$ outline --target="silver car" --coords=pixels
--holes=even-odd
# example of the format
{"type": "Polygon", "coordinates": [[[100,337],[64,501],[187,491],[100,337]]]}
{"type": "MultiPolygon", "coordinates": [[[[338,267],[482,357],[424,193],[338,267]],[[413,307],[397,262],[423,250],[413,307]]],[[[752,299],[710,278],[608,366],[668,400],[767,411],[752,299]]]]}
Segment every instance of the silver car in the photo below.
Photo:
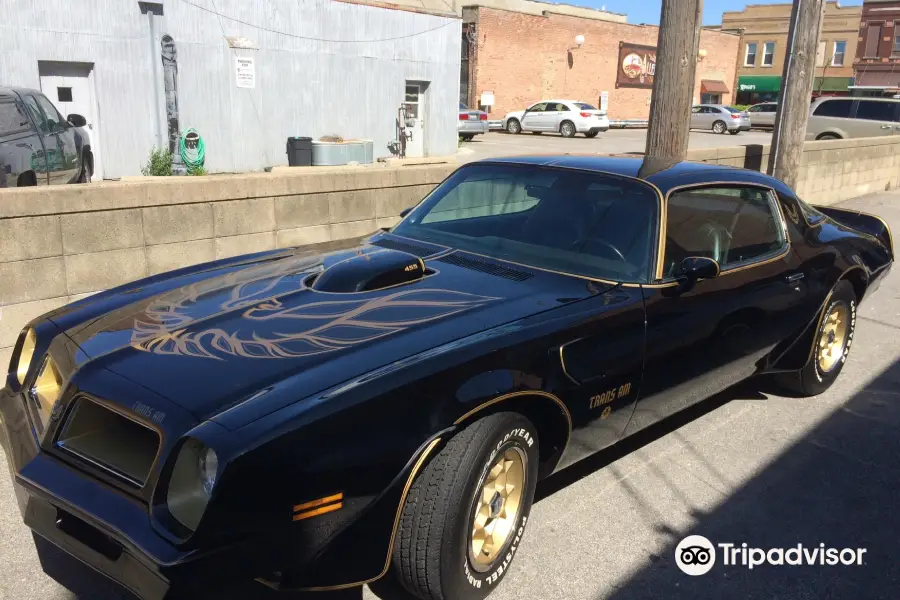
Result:
{"type": "Polygon", "coordinates": [[[723,105],[707,104],[695,105],[692,109],[690,128],[709,130],[719,134],[729,133],[735,135],[742,131],[748,131],[751,126],[749,114],[736,108],[723,105]]]}
{"type": "Polygon", "coordinates": [[[765,102],[748,107],[747,112],[749,115],[752,128],[765,128],[769,129],[774,128],[776,112],[778,106],[776,102],[765,102]]]}
{"type": "Polygon", "coordinates": [[[807,128],[806,140],[821,140],[900,135],[900,99],[884,98],[846,98],[829,97],[816,99],[811,105],[807,128]]]}
{"type": "Polygon", "coordinates": [[[465,141],[471,141],[475,135],[485,134],[489,130],[487,113],[476,109],[468,109],[464,103],[459,103],[458,135],[465,141]]]}

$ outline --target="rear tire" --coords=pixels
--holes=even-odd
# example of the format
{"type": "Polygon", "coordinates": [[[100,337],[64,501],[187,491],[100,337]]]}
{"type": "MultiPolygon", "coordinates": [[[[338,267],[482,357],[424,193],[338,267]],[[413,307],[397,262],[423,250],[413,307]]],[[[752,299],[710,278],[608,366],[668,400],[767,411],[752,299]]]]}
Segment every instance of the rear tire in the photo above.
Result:
{"type": "Polygon", "coordinates": [[[16,186],[19,187],[32,187],[37,185],[37,179],[36,175],[34,171],[29,171],[22,173],[18,176],[16,186]]]}
{"type": "Polygon", "coordinates": [[[574,137],[577,132],[575,125],[570,121],[563,121],[560,126],[560,132],[563,137],[569,138],[574,137]]]}
{"type": "Polygon", "coordinates": [[[596,131],[592,131],[594,132],[589,131],[584,134],[586,138],[595,138],[598,134],[600,132],[596,131]]]}
{"type": "Polygon", "coordinates": [[[724,134],[727,130],[727,124],[723,121],[719,120],[714,123],[712,127],[712,131],[717,134],[724,134]]]}
{"type": "Polygon", "coordinates": [[[497,586],[507,572],[521,540],[532,504],[537,477],[539,460],[537,430],[529,420],[517,413],[503,412],[480,419],[455,436],[430,462],[412,486],[403,509],[392,556],[391,574],[411,595],[424,600],[482,600],[497,586]]]}
{"type": "Polygon", "coordinates": [[[824,140],[835,140],[842,139],[840,135],[829,133],[819,135],[816,139],[817,141],[824,140]]]}
{"type": "Polygon", "coordinates": [[[731,130],[728,132],[732,135],[736,135],[740,133],[740,130],[731,130]]]}
{"type": "Polygon", "coordinates": [[[519,121],[513,118],[507,122],[507,132],[511,134],[517,134],[521,133],[521,125],[519,121]]]}
{"type": "Polygon", "coordinates": [[[474,135],[470,134],[465,134],[460,136],[464,142],[469,142],[473,140],[474,139],[474,135]]]}
{"type": "Polygon", "coordinates": [[[852,346],[856,322],[857,298],[852,286],[849,282],[841,280],[835,287],[818,319],[809,358],[803,368],[796,372],[778,375],[778,383],[792,392],[802,397],[810,397],[823,393],[836,381],[842,370],[852,346]]]}

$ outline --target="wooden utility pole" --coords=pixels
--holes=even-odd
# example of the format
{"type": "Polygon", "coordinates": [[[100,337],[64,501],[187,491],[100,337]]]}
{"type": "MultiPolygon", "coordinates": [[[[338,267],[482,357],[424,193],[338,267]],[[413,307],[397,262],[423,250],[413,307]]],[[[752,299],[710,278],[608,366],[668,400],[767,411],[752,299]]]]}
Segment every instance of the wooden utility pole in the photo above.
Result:
{"type": "Polygon", "coordinates": [[[793,187],[796,183],[805,139],[815,72],[818,42],[823,21],[825,0],[794,0],[787,43],[786,56],[768,165],[768,173],[793,187]]]}
{"type": "Polygon", "coordinates": [[[689,128],[699,47],[700,30],[702,22],[702,0],[663,0],[657,46],[657,61],[651,100],[646,149],[646,156],[655,162],[676,162],[686,159],[689,139],[689,128]]]}

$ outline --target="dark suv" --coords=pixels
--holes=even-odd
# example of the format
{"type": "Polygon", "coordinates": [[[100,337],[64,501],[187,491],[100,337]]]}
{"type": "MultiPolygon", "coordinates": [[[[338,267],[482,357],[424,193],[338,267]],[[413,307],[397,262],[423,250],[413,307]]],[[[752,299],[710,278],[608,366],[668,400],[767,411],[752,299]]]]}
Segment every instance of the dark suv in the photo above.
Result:
{"type": "Polygon", "coordinates": [[[53,105],[41,92],[27,89],[0,87],[0,188],[89,182],[93,171],[93,160],[88,137],[82,128],[87,124],[82,115],[70,114],[65,120],[53,105]]]}

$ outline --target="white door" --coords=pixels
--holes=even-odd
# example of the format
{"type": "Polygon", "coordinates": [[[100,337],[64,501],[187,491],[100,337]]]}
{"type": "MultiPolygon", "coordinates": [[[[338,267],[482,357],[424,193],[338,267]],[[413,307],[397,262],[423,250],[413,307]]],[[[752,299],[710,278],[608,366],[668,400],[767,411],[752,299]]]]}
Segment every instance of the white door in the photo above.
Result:
{"type": "Polygon", "coordinates": [[[90,145],[94,163],[92,180],[102,180],[102,165],[100,157],[99,136],[96,114],[96,97],[94,90],[91,65],[82,63],[40,62],[39,67],[41,90],[44,94],[55,106],[64,117],[74,113],[83,116],[88,124],[83,128],[89,139],[82,143],[90,145]]]}
{"type": "Polygon", "coordinates": [[[406,142],[406,157],[425,157],[424,128],[426,105],[426,93],[427,83],[413,82],[407,81],[405,88],[405,100],[404,105],[406,109],[407,129],[412,135],[406,142]]]}

